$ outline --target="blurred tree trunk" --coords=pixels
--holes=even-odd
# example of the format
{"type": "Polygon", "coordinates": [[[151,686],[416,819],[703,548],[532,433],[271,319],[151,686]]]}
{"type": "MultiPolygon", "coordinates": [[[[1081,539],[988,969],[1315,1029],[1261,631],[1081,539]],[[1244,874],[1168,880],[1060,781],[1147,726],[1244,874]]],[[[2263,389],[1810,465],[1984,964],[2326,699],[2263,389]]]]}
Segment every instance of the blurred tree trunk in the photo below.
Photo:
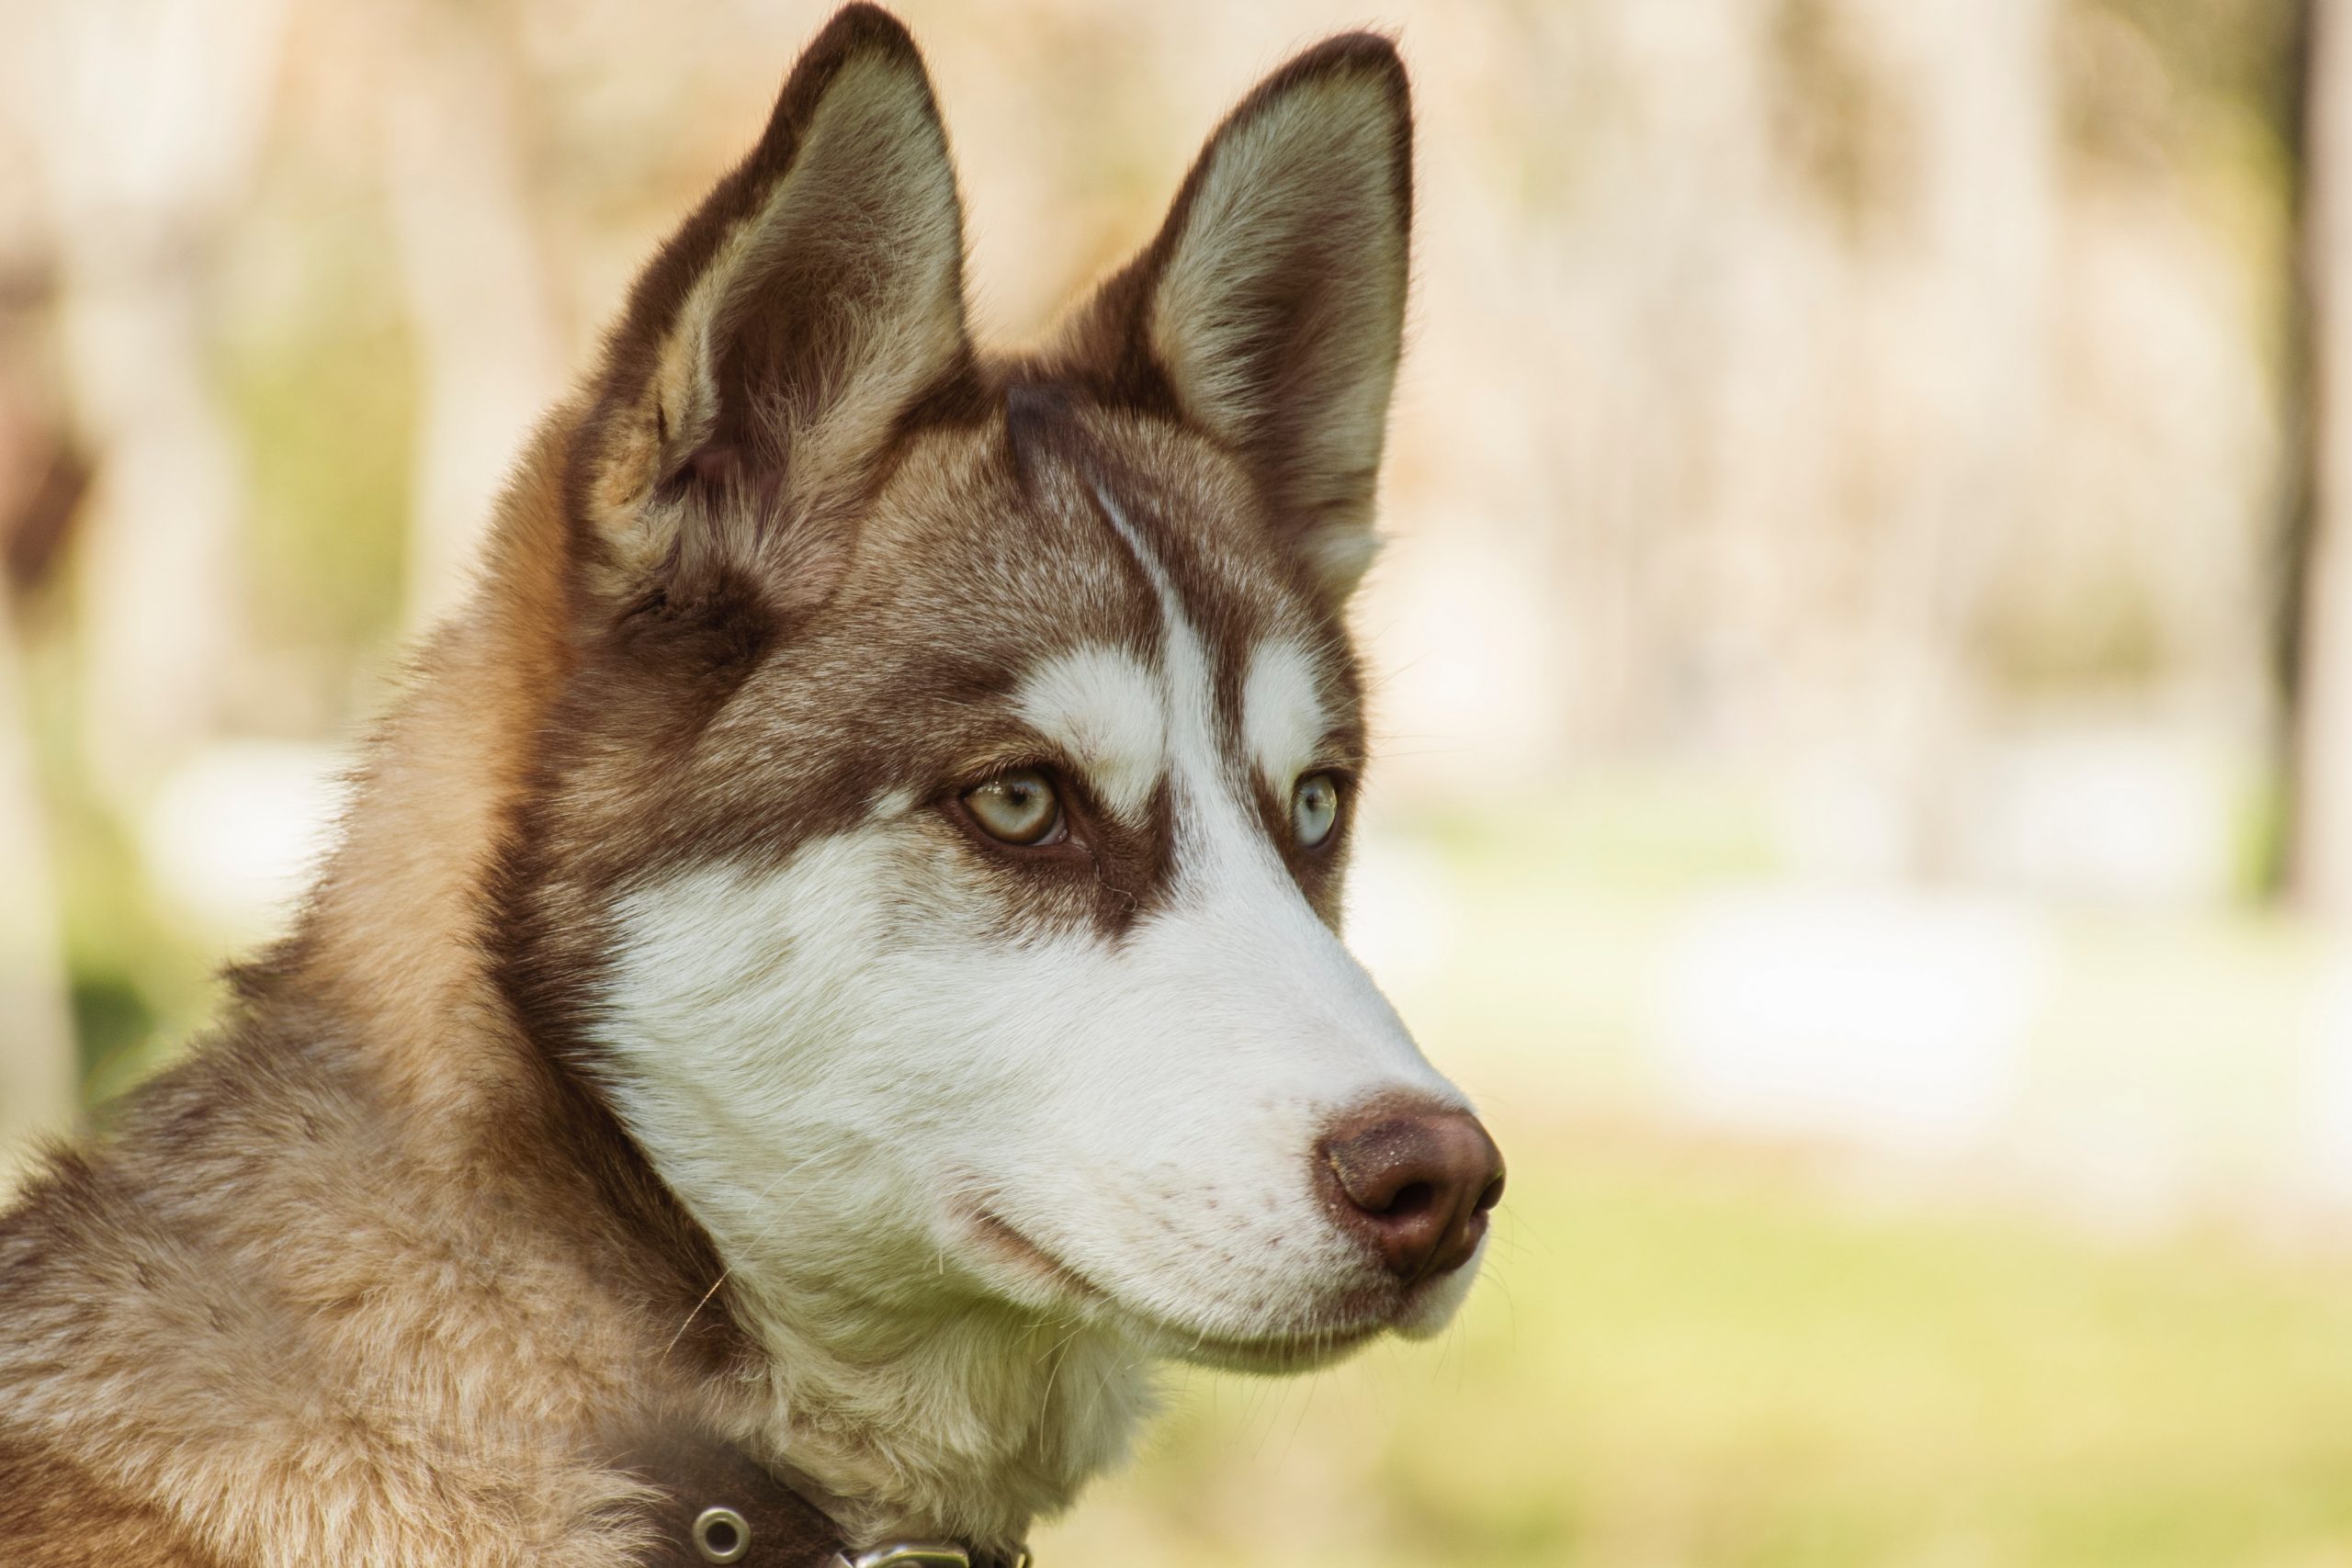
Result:
{"type": "Polygon", "coordinates": [[[2301,596],[2297,669],[2290,684],[2294,698],[2292,875],[2298,898],[2310,909],[2334,917],[2352,916],[2352,7],[2344,0],[2317,0],[2312,12],[2304,133],[2304,260],[2311,323],[2311,511],[2296,576],[2301,596]]]}
{"type": "Polygon", "coordinates": [[[92,780],[118,804],[128,805],[209,728],[235,635],[234,544],[245,504],[241,462],[207,375],[206,257],[209,240],[249,171],[274,91],[286,0],[220,6],[199,0],[11,0],[6,28],[17,67],[8,76],[40,177],[59,261],[61,340],[77,432],[99,467],[79,569],[84,643],[84,729],[92,780]]]}
{"type": "Polygon", "coordinates": [[[29,739],[9,595],[0,591],[0,1194],[12,1185],[36,1136],[70,1130],[79,1107],[78,1072],[55,917],[57,907],[48,866],[43,818],[30,759],[29,739]]]}
{"type": "Polygon", "coordinates": [[[2048,354],[2053,252],[2059,216],[2052,0],[1846,0],[1844,11],[1877,83],[1876,162],[1901,174],[1881,175],[1848,290],[1865,326],[1856,382],[1862,397],[1849,409],[1874,497],[1864,513],[1873,542],[1864,647],[1862,773],[1888,791],[1886,860],[1846,868],[1940,878],[1964,871],[1977,808],[1966,767],[1982,738],[1986,704],[1971,639],[2015,518],[2026,515],[2037,443],[2050,396],[2048,354]]]}
{"type": "Polygon", "coordinates": [[[418,362],[421,404],[408,579],[408,617],[413,626],[427,626],[454,605],[508,464],[560,385],[561,355],[519,169],[510,65],[496,44],[497,9],[406,4],[393,19],[405,42],[407,62],[386,107],[385,153],[400,270],[418,362]]]}
{"type": "MultiPolygon", "coordinates": [[[[63,535],[81,501],[84,468],[62,433],[49,378],[48,358],[31,342],[48,307],[46,257],[0,255],[0,544],[5,544],[7,569],[0,586],[0,1195],[18,1178],[38,1137],[70,1130],[80,1106],[78,1065],[59,928],[59,905],[49,863],[49,829],[33,759],[33,724],[27,699],[15,617],[18,595],[34,592],[59,554],[63,535]]],[[[0,211],[0,234],[30,227],[0,211]]]]}

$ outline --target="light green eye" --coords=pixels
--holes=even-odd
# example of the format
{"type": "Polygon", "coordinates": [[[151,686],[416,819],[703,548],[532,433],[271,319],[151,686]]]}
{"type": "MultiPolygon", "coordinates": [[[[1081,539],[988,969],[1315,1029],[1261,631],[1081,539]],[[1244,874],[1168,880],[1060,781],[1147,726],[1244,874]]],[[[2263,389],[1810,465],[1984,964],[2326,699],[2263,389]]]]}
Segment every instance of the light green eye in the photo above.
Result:
{"type": "Polygon", "coordinates": [[[1034,845],[1046,840],[1061,824],[1061,808],[1050,781],[1040,771],[1024,769],[1004,773],[966,791],[960,799],[973,818],[990,837],[1012,845],[1034,845]]]}
{"type": "Polygon", "coordinates": [[[1301,779],[1295,787],[1291,812],[1295,840],[1302,848],[1318,848],[1331,836],[1339,817],[1340,796],[1337,783],[1329,773],[1316,773],[1301,779]]]}

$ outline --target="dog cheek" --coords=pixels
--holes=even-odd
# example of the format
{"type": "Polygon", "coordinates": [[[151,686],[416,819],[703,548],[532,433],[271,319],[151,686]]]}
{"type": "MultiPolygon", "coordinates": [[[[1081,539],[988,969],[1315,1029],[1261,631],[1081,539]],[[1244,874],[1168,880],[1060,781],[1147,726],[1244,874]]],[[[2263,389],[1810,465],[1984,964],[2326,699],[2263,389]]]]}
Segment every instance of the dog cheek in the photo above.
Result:
{"type": "Polygon", "coordinates": [[[1328,1289],[1360,1273],[1359,1259],[1340,1243],[1313,1199],[1305,1155],[1317,1115],[1310,1097],[1287,1083],[1253,1084],[1236,1066],[1270,1055],[1250,1033],[1220,1028],[1214,1050],[1198,1034],[1197,1016],[1127,978],[1094,992],[1125,999],[1051,1030],[1052,1092],[1030,1089],[1023,1119],[1007,1132],[997,1174],[1012,1222],[1115,1297],[1159,1318],[1242,1335],[1269,1331],[1310,1314],[1328,1289]]]}

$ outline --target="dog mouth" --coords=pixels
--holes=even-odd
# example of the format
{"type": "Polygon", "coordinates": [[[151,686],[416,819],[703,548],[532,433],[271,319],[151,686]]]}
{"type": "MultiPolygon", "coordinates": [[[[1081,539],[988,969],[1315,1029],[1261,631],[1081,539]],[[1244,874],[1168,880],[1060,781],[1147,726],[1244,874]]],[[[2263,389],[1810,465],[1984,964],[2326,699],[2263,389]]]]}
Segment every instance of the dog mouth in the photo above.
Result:
{"type": "Polygon", "coordinates": [[[968,1210],[969,1226],[987,1250],[1030,1277],[1058,1287],[1076,1297],[1116,1305],[1114,1298],[1075,1269],[1060,1260],[992,1210],[977,1204],[968,1210]]]}
{"type": "Polygon", "coordinates": [[[1155,1350],[1174,1359],[1240,1371],[1282,1372],[1309,1370],[1339,1359],[1394,1326],[1398,1308],[1374,1309],[1333,1325],[1277,1331],[1259,1336],[1236,1336],[1191,1326],[1125,1301],[1045,1247],[992,1209],[976,1203],[965,1211],[970,1232],[985,1250],[1023,1275],[1097,1307],[1132,1329],[1155,1350]]]}

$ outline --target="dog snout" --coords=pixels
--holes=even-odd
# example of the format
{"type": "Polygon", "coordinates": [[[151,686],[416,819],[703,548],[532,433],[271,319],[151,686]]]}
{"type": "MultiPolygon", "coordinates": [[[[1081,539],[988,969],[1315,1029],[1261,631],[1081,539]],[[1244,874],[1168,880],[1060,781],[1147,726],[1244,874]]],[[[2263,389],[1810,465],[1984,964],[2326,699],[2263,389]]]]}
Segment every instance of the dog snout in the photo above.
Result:
{"type": "Polygon", "coordinates": [[[1330,1206],[1342,1227],[1368,1241],[1389,1272],[1408,1285],[1456,1269],[1472,1256],[1487,1230],[1487,1214],[1502,1195],[1506,1173],[1500,1152],[1481,1123],[1467,1112],[1448,1108],[1400,1108],[1392,1104],[1341,1119],[1317,1146],[1317,1164],[1330,1206]]]}

